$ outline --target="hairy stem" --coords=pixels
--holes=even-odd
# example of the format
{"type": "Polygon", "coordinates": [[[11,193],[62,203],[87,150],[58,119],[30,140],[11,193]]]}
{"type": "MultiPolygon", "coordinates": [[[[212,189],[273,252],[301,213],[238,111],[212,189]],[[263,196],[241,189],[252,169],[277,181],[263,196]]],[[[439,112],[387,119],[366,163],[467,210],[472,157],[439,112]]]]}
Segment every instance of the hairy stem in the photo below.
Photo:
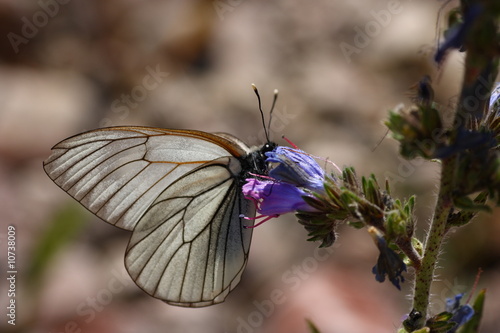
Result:
{"type": "Polygon", "coordinates": [[[414,310],[422,313],[422,322],[417,326],[423,326],[425,323],[429,302],[431,284],[433,280],[435,268],[443,239],[446,232],[447,220],[453,206],[451,194],[454,159],[443,160],[441,176],[441,184],[435,209],[435,213],[428,232],[425,244],[424,255],[422,259],[420,269],[417,269],[415,280],[413,307],[414,310]]]}
{"type": "MultiPolygon", "coordinates": [[[[450,140],[454,142],[460,130],[475,128],[474,124],[483,118],[487,109],[489,94],[483,92],[489,92],[493,85],[494,80],[498,72],[498,61],[497,18],[500,13],[500,5],[497,1],[485,0],[461,0],[462,13],[466,13],[473,5],[480,5],[481,13],[472,26],[465,43],[467,51],[463,84],[455,115],[450,140]]],[[[443,239],[449,228],[447,224],[450,213],[453,207],[452,193],[454,189],[453,185],[454,169],[457,162],[456,157],[452,156],[442,160],[441,182],[434,215],[427,236],[421,266],[416,271],[413,305],[413,309],[421,314],[420,321],[416,323],[416,329],[424,326],[427,316],[430,294],[431,283],[435,274],[435,269],[443,239]]]]}
{"type": "Polygon", "coordinates": [[[413,266],[417,271],[420,270],[421,264],[421,258],[419,254],[412,244],[410,239],[402,241],[396,240],[395,243],[399,248],[410,260],[413,266]]]}

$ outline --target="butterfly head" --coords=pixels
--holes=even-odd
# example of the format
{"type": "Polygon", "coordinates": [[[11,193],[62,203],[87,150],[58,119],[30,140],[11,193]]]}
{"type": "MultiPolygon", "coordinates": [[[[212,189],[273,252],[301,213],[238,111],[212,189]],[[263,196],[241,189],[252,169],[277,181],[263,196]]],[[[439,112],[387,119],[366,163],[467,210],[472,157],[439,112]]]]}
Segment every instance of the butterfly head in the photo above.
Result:
{"type": "Polygon", "coordinates": [[[259,148],[255,147],[253,151],[247,155],[244,161],[242,161],[243,168],[245,171],[242,175],[243,180],[247,178],[249,173],[251,174],[266,175],[268,174],[268,164],[266,161],[267,158],[266,153],[269,152],[274,151],[278,145],[276,143],[269,141],[259,148]]]}

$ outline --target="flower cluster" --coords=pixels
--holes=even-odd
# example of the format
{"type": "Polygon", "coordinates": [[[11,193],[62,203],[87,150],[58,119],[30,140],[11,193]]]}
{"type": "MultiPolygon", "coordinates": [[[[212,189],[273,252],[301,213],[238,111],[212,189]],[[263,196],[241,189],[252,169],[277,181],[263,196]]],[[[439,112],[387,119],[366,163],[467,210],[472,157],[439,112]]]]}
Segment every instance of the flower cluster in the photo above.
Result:
{"type": "Polygon", "coordinates": [[[419,256],[414,247],[412,210],[414,202],[413,197],[406,203],[391,199],[388,188],[384,191],[380,189],[374,176],[358,181],[353,168],[345,168],[341,175],[327,174],[310,155],[301,150],[279,146],[266,154],[270,169],[267,175],[257,175],[253,178],[248,178],[242,189],[245,197],[255,203],[260,218],[265,218],[261,223],[279,215],[292,212],[309,233],[309,241],[321,241],[320,247],[331,246],[336,238],[335,228],[340,222],[345,222],[356,228],[370,227],[377,230],[376,245],[381,253],[373,270],[377,281],[383,282],[386,276],[400,290],[400,282],[405,281],[401,274],[406,270],[405,257],[409,264],[419,265],[419,256]],[[401,256],[388,246],[392,244],[398,245],[406,256],[401,256]]]}
{"type": "Polygon", "coordinates": [[[400,106],[390,112],[386,124],[392,135],[400,144],[400,154],[407,159],[419,157],[432,161],[438,160],[441,172],[434,213],[430,221],[424,244],[414,237],[413,198],[403,201],[392,199],[387,182],[385,190],[381,190],[375,178],[371,176],[358,182],[353,168],[345,168],[339,176],[324,175],[323,188],[307,190],[303,200],[311,208],[296,211],[296,216],[309,232],[310,240],[321,240],[323,246],[329,246],[335,239],[335,234],[331,232],[340,221],[357,228],[365,228],[372,237],[380,253],[378,260],[372,271],[377,281],[383,282],[387,279],[399,289],[408,266],[414,266],[413,307],[398,333],[448,333],[463,332],[478,333],[486,290],[481,291],[472,305],[459,303],[464,295],[457,295],[447,301],[446,310],[434,316],[428,314],[431,303],[431,288],[445,236],[451,228],[462,226],[472,221],[479,211],[489,211],[493,203],[500,207],[500,85],[492,80],[498,76],[500,59],[500,20],[500,6],[498,1],[469,0],[460,2],[460,7],[448,14],[448,28],[434,55],[434,59],[440,70],[450,51],[467,52],[464,61],[465,66],[462,87],[458,93],[454,112],[443,112],[444,107],[435,102],[431,76],[425,75],[413,88],[411,97],[413,103],[410,107],[400,106]]]}
{"type": "Polygon", "coordinates": [[[446,311],[429,318],[430,292],[443,240],[450,229],[470,223],[479,211],[489,211],[492,202],[500,203],[500,84],[495,85],[493,79],[497,77],[500,52],[498,48],[500,37],[498,26],[500,9],[497,1],[460,1],[460,7],[450,13],[444,42],[438,46],[434,59],[440,68],[447,54],[453,50],[466,51],[463,83],[451,119],[445,119],[440,105],[426,96],[432,96],[431,80],[426,76],[419,82],[416,103],[408,108],[402,107],[390,112],[386,124],[400,145],[400,154],[407,159],[419,157],[429,160],[439,160],[441,175],[435,210],[426,235],[426,242],[421,251],[421,266],[416,268],[412,311],[403,323],[404,328],[400,332],[411,332],[454,333],[459,329],[464,332],[478,332],[484,292],[479,295],[473,307],[469,305],[460,305],[461,295],[447,301],[446,311]]]}
{"type": "Polygon", "coordinates": [[[268,175],[260,178],[249,178],[242,189],[244,196],[248,199],[252,200],[256,205],[258,213],[262,216],[268,218],[276,217],[286,213],[298,211],[308,211],[312,212],[316,210],[306,203],[305,198],[311,195],[309,191],[314,190],[321,190],[325,175],[323,170],[312,157],[302,151],[281,146],[278,146],[272,151],[265,153],[267,157],[266,162],[275,164],[268,175]]]}
{"type": "Polygon", "coordinates": [[[388,121],[386,123],[395,139],[400,142],[400,152],[403,157],[410,159],[419,156],[430,160],[455,158],[456,162],[453,178],[454,184],[454,203],[458,208],[480,210],[486,209],[484,204],[476,205],[469,195],[485,191],[500,202],[500,114],[499,110],[500,84],[497,84],[488,104],[489,110],[484,118],[477,120],[472,115],[460,117],[465,120],[453,128],[445,128],[439,110],[434,103],[421,103],[406,109],[402,107],[390,112],[388,121]]]}

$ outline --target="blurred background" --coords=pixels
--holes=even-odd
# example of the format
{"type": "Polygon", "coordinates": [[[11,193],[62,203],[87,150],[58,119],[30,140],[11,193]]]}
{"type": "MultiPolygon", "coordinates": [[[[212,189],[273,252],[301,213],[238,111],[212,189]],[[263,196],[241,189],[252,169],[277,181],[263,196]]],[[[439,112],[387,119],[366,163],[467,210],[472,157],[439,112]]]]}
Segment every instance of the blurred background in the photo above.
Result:
{"type": "MultiPolygon", "coordinates": [[[[273,89],[280,89],[271,129],[273,140],[283,145],[282,134],[311,154],[328,158],[340,166],[354,166],[358,174],[390,179],[399,197],[417,194],[418,235],[423,235],[433,208],[438,176],[436,165],[418,160],[406,161],[398,157],[396,143],[388,137],[377,145],[387,132],[383,124],[387,111],[400,103],[410,104],[410,87],[424,75],[432,75],[437,100],[445,109],[455,102],[462,76],[463,54],[451,53],[440,71],[431,60],[438,41],[436,27],[443,28],[447,11],[456,5],[452,0],[437,16],[443,1],[333,1],[153,0],[42,0],[38,1],[0,0],[0,133],[0,240],[3,276],[7,275],[7,227],[14,226],[16,237],[16,326],[7,324],[8,283],[0,283],[1,332],[244,332],[307,332],[306,318],[314,322],[323,333],[394,332],[410,309],[411,270],[400,292],[388,282],[378,283],[371,272],[379,253],[366,231],[339,226],[337,242],[328,250],[318,250],[316,244],[306,242],[306,231],[290,216],[282,216],[255,229],[249,263],[241,282],[223,304],[199,309],[173,307],[146,295],[131,280],[124,269],[123,258],[130,233],[107,225],[74,202],[46,176],[41,166],[54,144],[69,136],[98,127],[121,125],[140,125],[233,133],[251,145],[262,144],[265,140],[256,98],[250,86],[254,82],[261,92],[265,111],[271,106],[273,89]]],[[[497,332],[500,325],[500,210],[482,215],[468,226],[453,232],[443,252],[438,284],[434,285],[433,310],[443,311],[445,299],[461,292],[470,293],[479,267],[484,270],[477,288],[488,288],[482,332],[497,332]]]]}

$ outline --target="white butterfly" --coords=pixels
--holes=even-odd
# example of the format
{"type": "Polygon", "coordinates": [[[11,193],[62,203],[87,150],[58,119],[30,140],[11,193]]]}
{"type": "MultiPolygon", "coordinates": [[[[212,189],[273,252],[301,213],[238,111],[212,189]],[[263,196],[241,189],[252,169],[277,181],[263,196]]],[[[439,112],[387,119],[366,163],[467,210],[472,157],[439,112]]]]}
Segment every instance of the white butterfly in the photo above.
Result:
{"type": "Polygon", "coordinates": [[[60,187],[94,214],[109,223],[132,232],[125,256],[126,269],[137,285],[147,293],[170,304],[191,307],[201,307],[223,302],[230,291],[238,284],[247,262],[252,231],[244,226],[254,225],[252,220],[244,220],[239,214],[251,217],[255,216],[255,206],[242,195],[241,188],[248,173],[266,174],[265,152],[273,149],[276,145],[270,142],[260,148],[251,149],[238,139],[228,134],[211,134],[199,131],[185,130],[172,130],[143,127],[113,127],[89,131],[69,138],[54,146],[52,154],[44,163],[44,168],[48,176],[60,187]]]}

